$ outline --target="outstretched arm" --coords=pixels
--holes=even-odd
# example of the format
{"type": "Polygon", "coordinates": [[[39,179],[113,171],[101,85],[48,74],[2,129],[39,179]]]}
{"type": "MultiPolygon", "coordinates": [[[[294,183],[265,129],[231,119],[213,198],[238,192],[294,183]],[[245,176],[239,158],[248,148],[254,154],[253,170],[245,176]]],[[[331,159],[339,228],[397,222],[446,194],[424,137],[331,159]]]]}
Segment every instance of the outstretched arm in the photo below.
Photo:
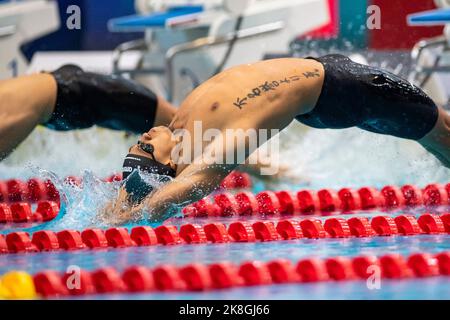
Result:
{"type": "Polygon", "coordinates": [[[180,204],[184,206],[197,201],[208,195],[219,187],[222,181],[234,168],[234,166],[226,165],[201,165],[191,164],[175,179],[163,186],[144,201],[144,208],[150,211],[149,218],[150,221],[160,221],[165,219],[174,214],[173,210],[178,210],[180,204]]]}
{"type": "Polygon", "coordinates": [[[164,185],[154,193],[149,195],[143,202],[137,205],[130,205],[127,199],[128,195],[124,188],[121,188],[116,199],[108,204],[99,212],[98,219],[104,223],[115,225],[122,225],[135,219],[142,219],[144,214],[148,215],[149,222],[160,222],[174,215],[178,211],[180,206],[189,204],[198,201],[212,192],[219,186],[224,177],[228,175],[234,168],[224,166],[212,165],[208,166],[191,164],[177,178],[164,185]]]}

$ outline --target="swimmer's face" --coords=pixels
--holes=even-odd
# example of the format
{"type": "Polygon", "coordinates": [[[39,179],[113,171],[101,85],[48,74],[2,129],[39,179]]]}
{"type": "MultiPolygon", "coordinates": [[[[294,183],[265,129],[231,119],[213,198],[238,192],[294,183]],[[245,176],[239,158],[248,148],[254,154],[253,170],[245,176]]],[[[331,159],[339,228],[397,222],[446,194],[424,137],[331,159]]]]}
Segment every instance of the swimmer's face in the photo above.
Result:
{"type": "MultiPolygon", "coordinates": [[[[173,139],[172,135],[172,131],[167,127],[163,126],[159,126],[151,129],[140,137],[139,141],[145,144],[153,145],[154,150],[153,154],[155,158],[155,160],[163,164],[173,166],[171,159],[171,153],[177,142],[173,139]]],[[[146,152],[140,147],[136,144],[131,147],[129,151],[130,153],[152,158],[151,155],[146,152]]]]}

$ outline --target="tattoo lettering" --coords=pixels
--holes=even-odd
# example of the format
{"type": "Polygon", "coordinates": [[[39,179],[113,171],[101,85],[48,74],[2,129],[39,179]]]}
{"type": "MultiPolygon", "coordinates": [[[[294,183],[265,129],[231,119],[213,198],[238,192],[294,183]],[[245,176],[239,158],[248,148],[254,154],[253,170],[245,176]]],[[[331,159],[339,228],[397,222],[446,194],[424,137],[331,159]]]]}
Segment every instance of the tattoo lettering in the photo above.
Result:
{"type": "Polygon", "coordinates": [[[250,93],[246,96],[250,99],[254,99],[252,98],[258,97],[260,96],[262,92],[261,93],[261,89],[259,89],[259,86],[258,88],[254,88],[251,93],[250,93]]]}
{"type": "Polygon", "coordinates": [[[314,77],[320,77],[320,74],[318,69],[314,69],[314,71],[312,72],[308,71],[303,73],[304,77],[308,79],[314,77]]]}
{"type": "Polygon", "coordinates": [[[307,71],[302,73],[302,75],[294,75],[278,80],[274,80],[270,81],[268,80],[254,88],[243,98],[237,97],[233,105],[240,109],[244,106],[248,104],[249,100],[251,100],[261,96],[265,93],[277,90],[279,86],[291,84],[293,82],[299,81],[303,78],[307,79],[316,77],[320,77],[320,73],[318,69],[314,69],[313,71],[307,71]]]}
{"type": "Polygon", "coordinates": [[[233,103],[234,105],[240,109],[242,109],[242,106],[246,105],[247,98],[241,99],[238,97],[236,101],[236,102],[233,103]]]}
{"type": "Polygon", "coordinates": [[[276,90],[273,87],[273,85],[267,81],[265,83],[259,86],[263,92],[268,92],[272,90],[276,90]]]}

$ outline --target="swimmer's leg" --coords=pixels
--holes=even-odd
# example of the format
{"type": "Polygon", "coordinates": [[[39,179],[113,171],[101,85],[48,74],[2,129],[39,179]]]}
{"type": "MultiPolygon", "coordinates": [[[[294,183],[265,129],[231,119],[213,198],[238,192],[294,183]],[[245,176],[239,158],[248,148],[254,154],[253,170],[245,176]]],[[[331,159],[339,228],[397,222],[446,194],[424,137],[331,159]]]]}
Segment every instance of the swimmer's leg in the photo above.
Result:
{"type": "Polygon", "coordinates": [[[88,128],[94,125],[137,133],[148,131],[152,126],[169,125],[177,109],[169,103],[146,88],[134,82],[121,78],[84,72],[76,66],[65,66],[50,74],[44,73],[7,80],[0,81],[0,161],[9,155],[33,130],[37,125],[42,124],[52,129],[65,131],[70,130],[88,128]]]}
{"type": "Polygon", "coordinates": [[[450,115],[444,110],[440,108],[439,111],[439,116],[435,126],[431,131],[418,141],[423,147],[431,153],[435,155],[445,166],[450,168],[450,115]]]}
{"type": "Polygon", "coordinates": [[[138,134],[145,132],[154,126],[168,125],[177,109],[166,101],[139,83],[120,77],[86,72],[74,65],[66,65],[51,73],[57,82],[57,96],[55,109],[50,119],[45,125],[51,129],[63,131],[88,128],[94,125],[116,130],[122,130],[138,134]]]}
{"type": "Polygon", "coordinates": [[[317,103],[311,112],[296,117],[297,120],[307,125],[318,128],[330,128],[335,129],[357,127],[367,131],[417,141],[449,167],[449,117],[444,110],[438,108],[429,96],[420,89],[398,76],[381,69],[356,63],[341,55],[330,55],[315,59],[324,64],[325,72],[325,78],[321,94],[317,103]]]}
{"type": "Polygon", "coordinates": [[[0,161],[9,155],[17,145],[21,143],[33,130],[37,125],[48,121],[52,114],[56,98],[57,86],[53,76],[46,74],[38,74],[13,79],[0,81],[0,161]]]}

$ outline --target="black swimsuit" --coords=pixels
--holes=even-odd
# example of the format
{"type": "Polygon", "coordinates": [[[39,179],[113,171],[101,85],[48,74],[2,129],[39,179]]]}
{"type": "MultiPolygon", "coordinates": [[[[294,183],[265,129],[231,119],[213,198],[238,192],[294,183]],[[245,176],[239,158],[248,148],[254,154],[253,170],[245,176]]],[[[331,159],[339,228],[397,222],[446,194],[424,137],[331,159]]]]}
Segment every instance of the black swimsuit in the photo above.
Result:
{"type": "Polygon", "coordinates": [[[158,98],[153,92],[142,85],[121,77],[85,72],[80,68],[74,65],[66,65],[51,73],[57,84],[57,96],[55,108],[51,118],[45,125],[51,129],[63,131],[88,128],[95,125],[111,129],[128,131],[138,134],[146,132],[153,127],[158,104],[158,98]]]}
{"type": "Polygon", "coordinates": [[[325,128],[338,129],[354,127],[381,134],[385,134],[408,139],[419,140],[432,130],[438,120],[438,108],[434,103],[422,90],[403,79],[391,73],[372,67],[356,63],[344,56],[335,54],[313,59],[323,64],[325,71],[325,77],[320,97],[317,104],[311,112],[295,117],[298,121],[315,128],[325,128]]]}

